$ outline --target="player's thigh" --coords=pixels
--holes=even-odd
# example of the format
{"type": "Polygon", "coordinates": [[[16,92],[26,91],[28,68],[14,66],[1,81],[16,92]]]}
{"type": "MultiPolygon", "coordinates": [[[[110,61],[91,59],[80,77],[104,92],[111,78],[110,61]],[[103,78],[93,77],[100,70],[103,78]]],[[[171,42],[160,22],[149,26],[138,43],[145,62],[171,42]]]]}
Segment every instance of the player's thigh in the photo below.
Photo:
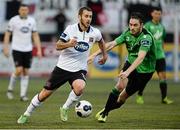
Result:
{"type": "Polygon", "coordinates": [[[22,66],[19,66],[15,67],[15,74],[16,76],[20,76],[23,72],[23,67],[22,66]]]}
{"type": "Polygon", "coordinates": [[[156,68],[155,68],[158,74],[160,72],[165,72],[166,70],[166,63],[165,58],[160,59],[156,60],[156,68]]]}
{"type": "Polygon", "coordinates": [[[13,49],[12,53],[14,64],[16,68],[22,66],[23,66],[23,56],[22,52],[14,50],[13,49]]]}
{"type": "Polygon", "coordinates": [[[32,63],[32,51],[28,51],[30,52],[24,52],[23,57],[23,66],[24,68],[28,68],[29,69],[31,67],[32,63]]]}
{"type": "Polygon", "coordinates": [[[137,71],[134,75],[133,74],[131,78],[130,76],[126,89],[127,94],[130,96],[134,94],[136,92],[141,88],[144,88],[148,82],[151,78],[153,74],[154,73],[137,73],[137,71]]]}
{"type": "Polygon", "coordinates": [[[46,82],[44,86],[45,89],[50,90],[54,90],[58,88],[68,81],[70,74],[70,72],[64,70],[56,66],[53,71],[52,71],[50,76],[48,80],[46,82]]]}
{"type": "Polygon", "coordinates": [[[73,72],[71,73],[71,77],[69,81],[69,82],[71,86],[74,90],[76,94],[82,94],[83,89],[84,90],[86,83],[86,76],[87,72],[83,70],[81,70],[77,72],[73,72]]]}

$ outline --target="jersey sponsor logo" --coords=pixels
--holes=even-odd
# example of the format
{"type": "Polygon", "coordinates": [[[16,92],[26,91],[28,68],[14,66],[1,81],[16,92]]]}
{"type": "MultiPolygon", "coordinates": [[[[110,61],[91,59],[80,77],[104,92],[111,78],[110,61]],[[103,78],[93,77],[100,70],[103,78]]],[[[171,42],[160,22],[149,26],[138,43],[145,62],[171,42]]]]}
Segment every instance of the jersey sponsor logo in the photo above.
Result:
{"type": "Polygon", "coordinates": [[[146,40],[142,40],[141,43],[143,46],[149,46],[150,45],[150,41],[146,40]]]}
{"type": "Polygon", "coordinates": [[[88,50],[89,48],[89,44],[85,42],[81,41],[79,41],[74,48],[76,48],[74,49],[80,52],[84,52],[88,50]]]}
{"type": "Polygon", "coordinates": [[[25,26],[21,28],[20,31],[24,33],[28,33],[30,29],[27,27],[25,26]]]}
{"type": "Polygon", "coordinates": [[[158,30],[157,31],[154,35],[153,35],[155,39],[156,40],[160,39],[162,37],[163,33],[158,30]]]}
{"type": "Polygon", "coordinates": [[[110,51],[109,53],[108,51],[108,58],[105,64],[104,65],[100,65],[98,64],[99,56],[96,57],[94,61],[94,66],[98,69],[104,71],[110,71],[114,70],[118,68],[120,64],[120,60],[118,54],[114,52],[110,51]]]}

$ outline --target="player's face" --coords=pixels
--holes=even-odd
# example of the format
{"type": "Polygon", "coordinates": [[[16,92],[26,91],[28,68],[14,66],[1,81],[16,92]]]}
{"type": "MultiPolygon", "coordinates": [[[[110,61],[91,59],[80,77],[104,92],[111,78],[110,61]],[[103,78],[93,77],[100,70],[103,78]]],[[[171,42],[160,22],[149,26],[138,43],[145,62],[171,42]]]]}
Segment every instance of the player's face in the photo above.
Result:
{"type": "Polygon", "coordinates": [[[85,28],[88,28],[90,26],[92,19],[92,12],[87,10],[84,10],[81,16],[79,16],[80,22],[85,28]]]}
{"type": "Polygon", "coordinates": [[[139,34],[142,30],[143,24],[141,23],[140,22],[138,19],[131,18],[129,22],[130,33],[133,35],[135,35],[139,34]]]}
{"type": "Polygon", "coordinates": [[[21,6],[19,9],[19,15],[22,17],[27,17],[27,16],[29,12],[29,11],[28,7],[24,6],[21,6]]]}
{"type": "Polygon", "coordinates": [[[154,21],[159,22],[161,18],[162,13],[160,12],[162,11],[154,10],[151,14],[152,18],[154,21]]]}

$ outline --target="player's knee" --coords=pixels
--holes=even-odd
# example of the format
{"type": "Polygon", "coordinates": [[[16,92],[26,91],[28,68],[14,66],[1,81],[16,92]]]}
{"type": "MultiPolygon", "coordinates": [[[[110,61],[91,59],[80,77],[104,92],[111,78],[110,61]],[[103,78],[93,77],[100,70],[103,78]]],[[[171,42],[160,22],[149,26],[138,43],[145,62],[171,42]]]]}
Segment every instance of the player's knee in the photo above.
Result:
{"type": "Polygon", "coordinates": [[[74,87],[74,93],[78,96],[82,95],[84,90],[85,86],[76,86],[78,87],[74,87]]]}
{"type": "Polygon", "coordinates": [[[23,72],[22,69],[17,69],[15,73],[16,76],[20,76],[22,73],[23,72]]]}
{"type": "Polygon", "coordinates": [[[119,82],[116,86],[116,87],[120,93],[124,88],[124,85],[120,83],[119,82]]]}

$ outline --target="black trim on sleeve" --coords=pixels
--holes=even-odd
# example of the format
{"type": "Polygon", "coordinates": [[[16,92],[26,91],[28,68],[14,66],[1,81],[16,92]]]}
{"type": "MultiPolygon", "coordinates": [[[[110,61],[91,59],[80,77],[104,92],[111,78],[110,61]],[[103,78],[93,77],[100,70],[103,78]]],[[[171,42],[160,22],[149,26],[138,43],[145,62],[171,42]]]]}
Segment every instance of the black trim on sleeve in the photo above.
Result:
{"type": "Polygon", "coordinates": [[[59,38],[61,41],[66,42],[67,42],[65,39],[59,38]]]}
{"type": "Polygon", "coordinates": [[[98,41],[96,42],[101,42],[103,38],[102,38],[98,41]]]}

